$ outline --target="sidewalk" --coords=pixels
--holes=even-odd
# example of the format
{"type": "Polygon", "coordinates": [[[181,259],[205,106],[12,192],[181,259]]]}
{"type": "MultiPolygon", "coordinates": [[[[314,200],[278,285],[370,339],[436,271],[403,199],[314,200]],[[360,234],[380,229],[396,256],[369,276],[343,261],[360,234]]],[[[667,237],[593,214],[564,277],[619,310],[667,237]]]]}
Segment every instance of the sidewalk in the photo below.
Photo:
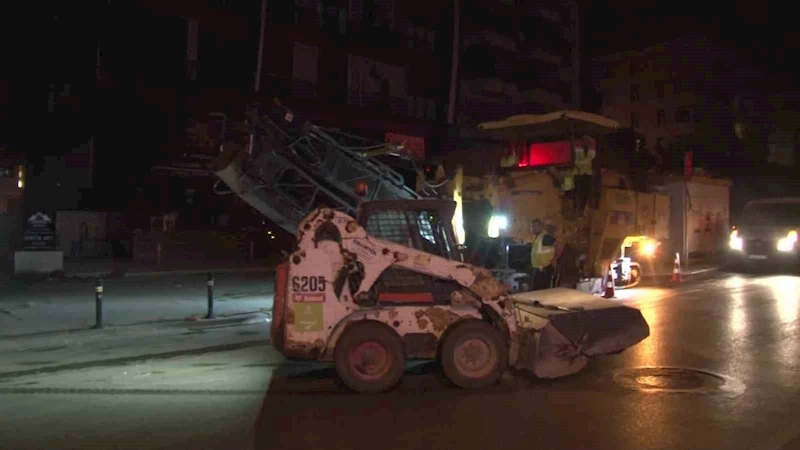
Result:
{"type": "MultiPolygon", "coordinates": [[[[6,284],[0,292],[0,337],[65,330],[86,329],[95,324],[95,304],[94,279],[67,278],[22,282],[18,280],[6,284]]],[[[207,279],[205,274],[163,274],[159,277],[143,278],[112,278],[104,281],[103,305],[103,318],[105,326],[115,326],[169,320],[196,320],[207,315],[207,279]]],[[[273,299],[272,276],[267,273],[251,273],[239,271],[232,273],[220,273],[215,275],[214,298],[214,311],[216,316],[223,316],[271,310],[273,299]]]]}
{"type": "Polygon", "coordinates": [[[64,275],[68,277],[90,278],[105,277],[147,277],[167,275],[184,275],[188,274],[209,273],[268,272],[274,269],[278,258],[277,257],[267,258],[250,261],[237,261],[212,263],[208,261],[192,261],[172,262],[161,266],[149,265],[122,260],[72,261],[65,261],[64,275]]]}

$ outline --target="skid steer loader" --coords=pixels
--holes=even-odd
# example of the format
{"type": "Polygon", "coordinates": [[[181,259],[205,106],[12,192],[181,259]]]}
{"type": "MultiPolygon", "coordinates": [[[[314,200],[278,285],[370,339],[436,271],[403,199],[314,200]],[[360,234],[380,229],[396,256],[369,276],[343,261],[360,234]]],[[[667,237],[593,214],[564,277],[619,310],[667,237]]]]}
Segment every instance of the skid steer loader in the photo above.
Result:
{"type": "Polygon", "coordinates": [[[649,328],[640,311],[586,293],[560,288],[511,295],[487,270],[463,263],[451,223],[456,204],[443,199],[367,201],[358,207],[357,219],[335,209],[319,208],[311,212],[298,226],[296,250],[277,267],[271,337],[274,347],[288,358],[332,361],[343,383],[361,393],[377,393],[391,388],[401,380],[407,360],[438,360],[445,374],[457,387],[480,388],[494,384],[508,367],[528,369],[539,378],[556,378],[580,372],[593,356],[619,352],[649,337],[649,328]]]}

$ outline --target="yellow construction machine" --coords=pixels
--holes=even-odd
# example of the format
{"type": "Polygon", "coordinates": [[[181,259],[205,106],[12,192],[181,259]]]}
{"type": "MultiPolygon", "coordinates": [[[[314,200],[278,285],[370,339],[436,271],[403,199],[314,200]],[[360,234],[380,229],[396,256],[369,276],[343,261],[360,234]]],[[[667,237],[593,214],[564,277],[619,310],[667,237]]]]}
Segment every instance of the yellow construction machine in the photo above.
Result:
{"type": "MultiPolygon", "coordinates": [[[[555,285],[597,285],[596,281],[611,269],[617,288],[631,287],[639,284],[643,272],[651,270],[653,259],[659,256],[659,244],[669,238],[669,197],[632,183],[631,170],[615,162],[631,154],[611,145],[609,137],[624,131],[617,122],[599,115],[578,111],[560,111],[541,115],[518,115],[499,121],[481,123],[478,128],[489,138],[485,153],[503,154],[501,166],[479,176],[463,176],[463,186],[455,186],[453,190],[462,192],[465,204],[465,223],[478,204],[491,205],[491,216],[483,221],[485,233],[479,245],[490,249],[495,262],[488,266],[514,290],[523,291],[530,287],[525,267],[530,262],[531,222],[536,218],[553,225],[557,238],[566,250],[558,261],[558,276],[555,285]],[[566,189],[577,169],[576,149],[589,138],[595,156],[591,162],[591,183],[580,191],[566,189]]],[[[473,221],[472,231],[478,230],[473,221]]],[[[473,251],[476,240],[472,238],[473,251]]]]}

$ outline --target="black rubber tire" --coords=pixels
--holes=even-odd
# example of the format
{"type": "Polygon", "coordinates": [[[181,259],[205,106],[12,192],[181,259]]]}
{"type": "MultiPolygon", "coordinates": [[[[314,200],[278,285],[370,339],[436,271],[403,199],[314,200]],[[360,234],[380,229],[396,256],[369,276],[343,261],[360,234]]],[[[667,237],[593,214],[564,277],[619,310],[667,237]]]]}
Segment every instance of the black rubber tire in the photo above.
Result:
{"type": "Polygon", "coordinates": [[[468,389],[481,389],[496,384],[508,365],[508,347],[505,338],[495,327],[485,321],[476,320],[467,320],[454,325],[453,329],[448,332],[441,346],[440,355],[440,362],[444,373],[451,382],[460,387],[468,389]],[[491,367],[478,376],[463,371],[456,362],[456,351],[463,342],[474,339],[482,341],[493,352],[494,356],[491,367]]]}
{"type": "Polygon", "coordinates": [[[354,391],[361,393],[379,393],[387,390],[398,384],[403,375],[405,368],[405,356],[402,341],[394,331],[386,325],[378,322],[370,321],[364,321],[349,326],[338,340],[334,353],[335,368],[339,377],[344,384],[354,391]],[[378,344],[385,349],[389,360],[389,368],[379,378],[370,380],[365,378],[350,365],[350,354],[361,344],[367,342],[378,344]]]}

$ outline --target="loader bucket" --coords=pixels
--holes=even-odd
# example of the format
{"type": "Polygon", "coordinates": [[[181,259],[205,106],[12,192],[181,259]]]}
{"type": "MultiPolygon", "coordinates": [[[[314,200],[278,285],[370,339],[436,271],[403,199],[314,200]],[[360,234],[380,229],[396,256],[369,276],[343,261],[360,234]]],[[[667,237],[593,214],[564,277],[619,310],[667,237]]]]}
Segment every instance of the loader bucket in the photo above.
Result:
{"type": "Polygon", "coordinates": [[[518,313],[520,332],[520,356],[515,365],[530,370],[539,378],[555,378],[579,372],[586,366],[590,357],[620,352],[649,337],[649,327],[639,310],[593,295],[566,288],[556,288],[517,294],[511,296],[518,313]]]}

